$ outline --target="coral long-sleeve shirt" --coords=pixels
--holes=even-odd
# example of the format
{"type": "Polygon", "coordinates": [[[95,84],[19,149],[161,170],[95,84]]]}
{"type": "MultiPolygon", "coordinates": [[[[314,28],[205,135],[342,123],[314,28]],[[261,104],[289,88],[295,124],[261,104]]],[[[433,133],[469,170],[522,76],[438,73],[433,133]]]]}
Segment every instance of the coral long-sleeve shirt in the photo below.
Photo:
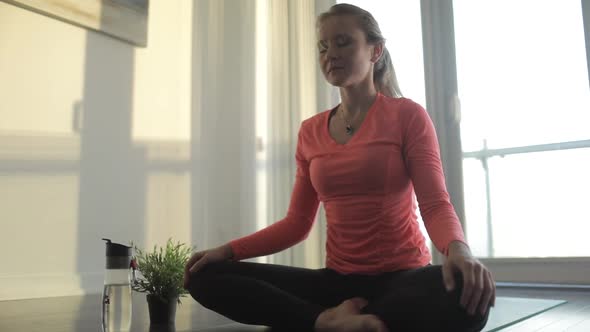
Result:
{"type": "Polygon", "coordinates": [[[456,240],[465,243],[464,234],[446,190],[435,129],[426,111],[418,104],[406,98],[392,98],[378,94],[361,125],[347,143],[339,144],[329,135],[328,124],[331,111],[327,110],[303,121],[299,132],[296,153],[297,172],[294,187],[286,217],[257,232],[230,242],[236,260],[272,254],[290,247],[304,240],[312,227],[320,201],[324,204],[327,222],[326,266],[341,273],[373,274],[425,266],[430,262],[431,256],[417,221],[416,197],[427,232],[437,249],[446,255],[449,243],[456,240]]]}

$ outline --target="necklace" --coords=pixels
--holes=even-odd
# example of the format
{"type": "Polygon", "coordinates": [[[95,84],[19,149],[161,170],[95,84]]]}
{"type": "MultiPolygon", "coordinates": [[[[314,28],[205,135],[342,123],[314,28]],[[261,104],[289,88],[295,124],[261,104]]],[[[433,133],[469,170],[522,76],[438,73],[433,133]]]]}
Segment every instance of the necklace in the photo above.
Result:
{"type": "Polygon", "coordinates": [[[340,116],[343,121],[346,125],[345,130],[346,130],[346,134],[350,136],[353,135],[355,129],[352,125],[352,124],[357,117],[360,112],[361,111],[357,111],[357,114],[349,121],[344,117],[343,110],[340,106],[338,112],[339,114],[340,112],[340,116]]]}

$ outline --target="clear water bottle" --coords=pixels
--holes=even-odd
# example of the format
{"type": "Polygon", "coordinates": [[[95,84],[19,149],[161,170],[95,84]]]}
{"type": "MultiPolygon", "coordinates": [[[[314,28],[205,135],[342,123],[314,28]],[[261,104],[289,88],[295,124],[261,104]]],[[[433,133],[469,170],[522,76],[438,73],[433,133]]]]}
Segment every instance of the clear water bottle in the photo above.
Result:
{"type": "Polygon", "coordinates": [[[121,244],[112,243],[110,239],[102,239],[106,241],[106,267],[102,300],[102,331],[106,332],[129,331],[131,326],[132,312],[132,292],[131,283],[135,278],[135,273],[134,264],[132,264],[132,248],[121,244]]]}

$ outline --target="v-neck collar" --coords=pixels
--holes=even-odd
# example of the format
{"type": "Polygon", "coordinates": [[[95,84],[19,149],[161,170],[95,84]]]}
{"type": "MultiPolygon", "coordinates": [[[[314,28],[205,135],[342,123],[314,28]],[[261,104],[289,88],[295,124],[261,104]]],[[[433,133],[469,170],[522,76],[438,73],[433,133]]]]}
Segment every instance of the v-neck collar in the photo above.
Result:
{"type": "Polygon", "coordinates": [[[365,117],[348,141],[344,143],[338,143],[331,135],[329,129],[329,124],[331,113],[341,105],[339,104],[326,113],[324,121],[324,131],[328,138],[328,140],[332,146],[341,147],[339,148],[347,147],[353,143],[357,138],[360,135],[364,132],[365,124],[370,118],[375,111],[374,109],[377,105],[379,101],[382,97],[381,93],[377,92],[376,97],[372,104],[367,111],[365,117]]]}

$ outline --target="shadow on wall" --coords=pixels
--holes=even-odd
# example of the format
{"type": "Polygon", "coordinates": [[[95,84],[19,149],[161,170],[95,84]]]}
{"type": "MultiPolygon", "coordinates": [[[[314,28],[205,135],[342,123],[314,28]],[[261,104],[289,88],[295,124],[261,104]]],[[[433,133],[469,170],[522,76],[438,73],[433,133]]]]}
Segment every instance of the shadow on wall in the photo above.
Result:
{"type": "MultiPolygon", "coordinates": [[[[95,293],[97,287],[102,281],[103,274],[89,273],[104,270],[105,243],[100,238],[109,238],[116,242],[124,243],[131,240],[142,241],[145,237],[144,221],[147,174],[144,149],[132,146],[132,124],[134,68],[134,46],[88,30],[87,34],[82,107],[75,107],[74,111],[81,120],[78,124],[80,132],[80,150],[78,228],[78,244],[77,271],[81,277],[81,289],[86,293],[95,293]],[[133,239],[121,238],[120,234],[133,235],[133,239]]],[[[96,308],[95,297],[85,296],[80,306],[80,313],[96,308]]],[[[76,331],[83,331],[89,328],[88,323],[81,315],[77,321],[76,331]]],[[[96,327],[100,326],[100,312],[96,312],[96,327]]],[[[105,19],[101,15],[101,22],[105,19]]]]}

